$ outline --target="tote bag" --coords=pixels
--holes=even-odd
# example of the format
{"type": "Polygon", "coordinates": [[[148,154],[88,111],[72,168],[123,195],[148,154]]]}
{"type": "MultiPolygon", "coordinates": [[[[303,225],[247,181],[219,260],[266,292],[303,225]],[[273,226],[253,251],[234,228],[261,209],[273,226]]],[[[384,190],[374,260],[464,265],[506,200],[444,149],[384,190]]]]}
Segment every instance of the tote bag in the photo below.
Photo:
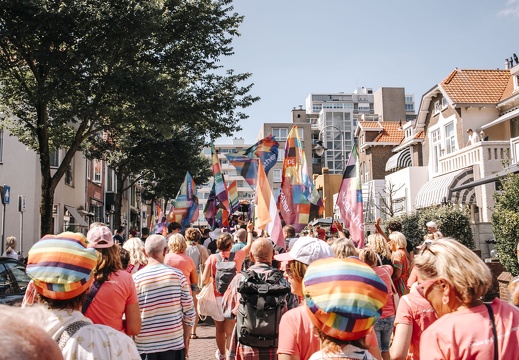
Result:
{"type": "Polygon", "coordinates": [[[222,310],[218,304],[216,298],[214,294],[213,282],[212,281],[205,285],[204,285],[199,294],[196,295],[198,301],[197,308],[199,316],[209,316],[219,318],[223,317],[222,310]]]}

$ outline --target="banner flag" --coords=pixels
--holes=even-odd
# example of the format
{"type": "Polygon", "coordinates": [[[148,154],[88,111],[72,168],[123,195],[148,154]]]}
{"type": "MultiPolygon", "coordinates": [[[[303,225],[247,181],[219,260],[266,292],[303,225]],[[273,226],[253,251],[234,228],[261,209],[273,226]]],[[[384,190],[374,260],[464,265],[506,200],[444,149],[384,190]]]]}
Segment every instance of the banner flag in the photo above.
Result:
{"type": "Polygon", "coordinates": [[[229,211],[230,209],[227,190],[226,184],[223,175],[221,171],[218,155],[214,147],[214,144],[211,144],[212,160],[212,170],[214,178],[214,182],[215,190],[216,197],[220,203],[220,206],[229,211]]]}
{"type": "Polygon", "coordinates": [[[239,203],[238,189],[236,180],[234,180],[234,181],[230,183],[227,189],[228,189],[229,200],[230,204],[230,214],[232,214],[239,209],[240,201],[239,203]]]}
{"type": "Polygon", "coordinates": [[[275,139],[275,137],[271,134],[245,150],[245,155],[251,158],[255,157],[259,158],[263,165],[266,174],[268,175],[269,170],[274,166],[277,161],[278,157],[278,151],[279,143],[275,139]]]}
{"type": "Polygon", "coordinates": [[[363,212],[362,189],[360,178],[359,165],[357,158],[357,148],[355,145],[350,154],[343,176],[337,199],[336,205],[339,207],[341,218],[344,224],[344,227],[348,229],[354,242],[356,243],[358,248],[364,248],[364,225],[363,212]]]}
{"type": "Polygon", "coordinates": [[[250,158],[242,154],[240,155],[225,154],[230,163],[236,168],[239,173],[252,188],[255,188],[256,184],[257,177],[258,171],[258,158],[250,158]]]}
{"type": "Polygon", "coordinates": [[[256,216],[255,227],[266,231],[275,244],[283,248],[286,246],[282,230],[282,225],[274,196],[269,184],[268,179],[264,170],[261,161],[259,164],[257,186],[255,202],[256,206],[256,216]]]}
{"type": "Polygon", "coordinates": [[[208,197],[208,199],[204,208],[204,216],[213,231],[215,229],[216,221],[216,216],[218,208],[218,201],[216,197],[215,186],[214,182],[213,181],[213,185],[208,197]]]}
{"type": "Polygon", "coordinates": [[[311,204],[322,206],[322,201],[311,180],[308,174],[307,165],[305,155],[299,135],[297,126],[293,126],[290,132],[286,143],[282,174],[282,182],[278,199],[277,205],[286,224],[293,225],[297,233],[309,223],[311,204]]]}
{"type": "Polygon", "coordinates": [[[188,171],[175,199],[173,201],[173,205],[167,219],[168,223],[175,222],[181,224],[183,230],[198,218],[198,198],[196,195],[196,185],[192,177],[188,171]]]}

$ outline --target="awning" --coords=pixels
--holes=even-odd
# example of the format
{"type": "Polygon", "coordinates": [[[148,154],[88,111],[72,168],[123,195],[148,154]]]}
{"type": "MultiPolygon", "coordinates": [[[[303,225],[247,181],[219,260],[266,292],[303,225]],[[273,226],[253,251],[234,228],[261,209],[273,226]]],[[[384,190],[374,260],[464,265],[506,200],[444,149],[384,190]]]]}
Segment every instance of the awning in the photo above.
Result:
{"type": "Polygon", "coordinates": [[[420,189],[416,197],[416,208],[423,208],[444,203],[454,203],[471,204],[475,202],[475,192],[473,188],[453,191],[454,189],[473,181],[473,168],[468,169],[464,169],[454,172],[436,177],[424,184],[420,189]]]}
{"type": "Polygon", "coordinates": [[[71,206],[65,205],[65,207],[69,212],[74,219],[74,224],[76,224],[83,227],[88,227],[88,225],[83,218],[78,212],[76,208],[71,206]]]}
{"type": "Polygon", "coordinates": [[[503,170],[491,175],[482,178],[456,187],[451,190],[454,191],[459,191],[472,188],[493,182],[498,181],[505,176],[510,173],[519,173],[519,165],[515,164],[503,170]]]}
{"type": "Polygon", "coordinates": [[[411,156],[410,149],[409,147],[391,156],[388,160],[386,164],[385,171],[390,171],[396,169],[400,169],[411,166],[412,162],[411,161],[411,156]]]}
{"type": "Polygon", "coordinates": [[[498,124],[505,121],[519,116],[519,109],[517,109],[515,110],[510,112],[503,115],[489,123],[482,126],[481,129],[484,130],[485,130],[498,124]]]}

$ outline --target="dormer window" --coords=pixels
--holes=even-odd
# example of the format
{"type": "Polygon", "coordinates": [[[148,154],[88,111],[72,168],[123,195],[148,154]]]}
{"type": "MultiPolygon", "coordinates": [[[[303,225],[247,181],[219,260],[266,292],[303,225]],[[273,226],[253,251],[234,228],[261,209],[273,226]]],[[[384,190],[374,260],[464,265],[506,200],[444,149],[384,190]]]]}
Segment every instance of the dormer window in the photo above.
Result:
{"type": "Polygon", "coordinates": [[[441,103],[441,109],[443,110],[447,108],[448,106],[448,102],[446,98],[442,98],[441,103]]]}
{"type": "Polygon", "coordinates": [[[412,128],[408,128],[407,130],[406,128],[405,136],[406,138],[410,138],[412,135],[412,128]]]}
{"type": "Polygon", "coordinates": [[[434,115],[438,114],[440,111],[440,102],[439,100],[435,102],[434,105],[434,115]]]}

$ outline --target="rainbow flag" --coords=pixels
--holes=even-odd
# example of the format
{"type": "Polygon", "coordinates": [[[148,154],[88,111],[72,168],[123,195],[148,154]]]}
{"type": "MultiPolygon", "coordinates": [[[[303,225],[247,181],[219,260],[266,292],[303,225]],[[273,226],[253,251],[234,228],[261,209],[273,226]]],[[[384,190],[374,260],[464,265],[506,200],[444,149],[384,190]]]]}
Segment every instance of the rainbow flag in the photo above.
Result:
{"type": "Polygon", "coordinates": [[[212,169],[214,180],[215,191],[216,197],[220,203],[220,207],[222,207],[228,211],[230,210],[230,208],[226,184],[222,172],[221,174],[221,169],[217,153],[214,147],[214,144],[211,144],[212,160],[212,169]]]}
{"type": "Polygon", "coordinates": [[[342,219],[345,227],[349,230],[351,237],[359,249],[364,247],[364,224],[363,211],[362,190],[360,178],[359,165],[357,159],[358,155],[356,146],[355,145],[350,154],[347,165],[344,172],[336,203],[340,210],[341,219],[342,219]]]}
{"type": "Polygon", "coordinates": [[[236,180],[235,180],[229,184],[228,188],[228,192],[230,204],[230,213],[232,214],[236,211],[238,210],[240,204],[238,194],[238,189],[236,180]]]}
{"type": "Polygon", "coordinates": [[[285,242],[282,230],[282,225],[274,196],[269,184],[268,179],[264,170],[261,162],[259,162],[258,177],[255,201],[256,207],[255,211],[256,215],[255,222],[255,227],[266,231],[275,244],[285,249],[285,242]]]}
{"type": "Polygon", "coordinates": [[[167,234],[167,229],[166,222],[162,220],[165,216],[163,211],[159,204],[155,203],[155,208],[156,220],[157,222],[154,226],[152,232],[151,230],[151,234],[164,234],[165,231],[167,234]]]}
{"type": "Polygon", "coordinates": [[[255,144],[245,150],[245,155],[251,158],[258,157],[262,163],[266,174],[268,175],[269,170],[274,166],[277,161],[278,155],[278,151],[279,143],[275,139],[275,138],[272,134],[267,137],[259,141],[255,144]]]}
{"type": "Polygon", "coordinates": [[[172,222],[174,221],[182,225],[182,229],[189,227],[190,223],[196,221],[198,214],[198,198],[196,195],[196,185],[192,177],[188,171],[175,199],[173,201],[172,210],[168,216],[168,222],[172,222]]]}
{"type": "Polygon", "coordinates": [[[308,174],[306,160],[301,141],[298,134],[298,130],[297,126],[293,126],[288,136],[285,149],[285,155],[282,174],[282,182],[278,199],[277,205],[286,224],[293,225],[297,233],[310,222],[310,215],[311,205],[323,206],[322,201],[311,180],[308,174]]]}
{"type": "Polygon", "coordinates": [[[225,154],[230,163],[235,167],[240,174],[251,187],[255,189],[258,172],[258,159],[254,158],[250,158],[244,155],[235,155],[225,154]]]}

